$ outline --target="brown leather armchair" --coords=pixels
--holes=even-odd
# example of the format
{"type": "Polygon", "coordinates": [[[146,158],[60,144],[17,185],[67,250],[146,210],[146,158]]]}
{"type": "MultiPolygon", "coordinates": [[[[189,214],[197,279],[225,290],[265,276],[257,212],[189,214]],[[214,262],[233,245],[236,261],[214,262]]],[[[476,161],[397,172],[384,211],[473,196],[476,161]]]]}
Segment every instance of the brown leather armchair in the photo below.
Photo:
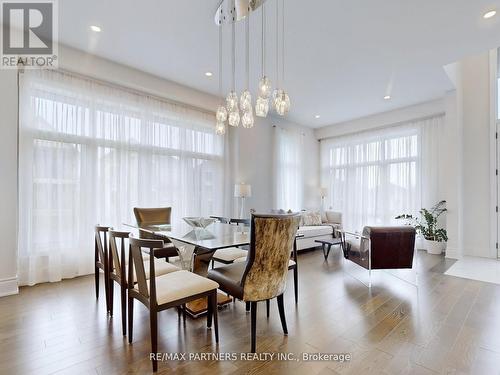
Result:
{"type": "Polygon", "coordinates": [[[208,278],[217,282],[220,289],[238,299],[250,303],[251,313],[251,351],[256,352],[256,320],[257,302],[264,301],[277,297],[278,308],[284,333],[287,334],[287,329],[284,310],[283,295],[286,285],[286,278],[288,271],[290,251],[294,243],[299,221],[299,217],[295,215],[252,215],[250,233],[251,233],[250,246],[246,262],[239,262],[209,270],[208,278]]]}
{"type": "Polygon", "coordinates": [[[341,233],[342,247],[345,258],[353,262],[370,271],[378,269],[411,269],[413,265],[414,250],[416,233],[415,228],[408,226],[386,227],[376,227],[366,226],[361,234],[342,231],[341,233]]]}

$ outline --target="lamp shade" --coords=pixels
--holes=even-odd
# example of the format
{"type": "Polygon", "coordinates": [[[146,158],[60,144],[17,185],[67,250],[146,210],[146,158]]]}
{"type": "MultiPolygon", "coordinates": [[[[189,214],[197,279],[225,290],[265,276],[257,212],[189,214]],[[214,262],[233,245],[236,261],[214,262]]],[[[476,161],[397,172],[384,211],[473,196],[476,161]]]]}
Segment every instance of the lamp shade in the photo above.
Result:
{"type": "Polygon", "coordinates": [[[241,184],[235,184],[234,189],[234,197],[243,198],[251,197],[251,185],[243,183],[239,183],[241,184]]]}
{"type": "Polygon", "coordinates": [[[328,194],[328,188],[323,187],[321,188],[320,189],[320,195],[322,198],[327,196],[328,194]]]}

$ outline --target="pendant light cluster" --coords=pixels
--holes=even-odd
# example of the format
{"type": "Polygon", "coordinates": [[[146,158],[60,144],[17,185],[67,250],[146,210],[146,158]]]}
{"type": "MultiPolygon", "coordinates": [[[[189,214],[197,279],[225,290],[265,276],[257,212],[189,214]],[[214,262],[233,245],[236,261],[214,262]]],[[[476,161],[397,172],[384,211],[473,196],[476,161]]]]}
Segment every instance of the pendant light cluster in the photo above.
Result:
{"type": "MultiPolygon", "coordinates": [[[[243,128],[252,128],[254,125],[254,107],[252,103],[252,96],[249,90],[249,24],[250,6],[245,20],[245,56],[246,72],[245,89],[239,98],[235,90],[235,25],[236,21],[234,17],[231,23],[232,33],[231,41],[232,45],[231,67],[232,69],[231,90],[226,97],[225,105],[222,103],[218,106],[216,114],[216,134],[223,135],[226,131],[226,121],[230,126],[238,127],[241,121],[243,128]]],[[[255,104],[255,115],[263,118],[267,117],[270,107],[269,101],[278,115],[284,116],[290,111],[290,98],[284,89],[277,87],[273,92],[270,79],[265,74],[266,25],[265,8],[265,4],[262,4],[261,61],[261,78],[258,84],[257,98],[255,104]]],[[[279,72],[279,0],[274,0],[276,3],[276,81],[279,86],[279,72]]],[[[222,99],[222,22],[219,22],[219,95],[222,99]]],[[[282,85],[284,81],[284,1],[281,0],[282,4],[282,35],[281,64],[282,70],[281,81],[282,85]]],[[[232,6],[235,11],[234,0],[232,6]]]]}

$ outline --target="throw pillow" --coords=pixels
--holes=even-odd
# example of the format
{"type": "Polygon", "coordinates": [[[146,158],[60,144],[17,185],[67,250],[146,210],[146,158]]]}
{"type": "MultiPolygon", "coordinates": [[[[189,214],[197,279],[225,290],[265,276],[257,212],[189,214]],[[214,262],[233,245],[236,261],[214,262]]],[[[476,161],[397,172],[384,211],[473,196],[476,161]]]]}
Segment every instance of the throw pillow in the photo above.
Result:
{"type": "Polygon", "coordinates": [[[303,219],[303,225],[306,226],[317,226],[322,225],[321,214],[318,212],[307,212],[302,215],[303,219]]]}

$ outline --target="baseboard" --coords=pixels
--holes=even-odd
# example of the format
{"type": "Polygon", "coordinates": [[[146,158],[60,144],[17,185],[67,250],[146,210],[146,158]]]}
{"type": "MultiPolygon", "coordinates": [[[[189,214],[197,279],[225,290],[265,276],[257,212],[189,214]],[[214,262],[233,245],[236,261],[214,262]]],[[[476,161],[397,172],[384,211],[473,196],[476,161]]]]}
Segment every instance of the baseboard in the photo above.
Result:
{"type": "Polygon", "coordinates": [[[17,294],[19,293],[17,278],[18,277],[12,277],[14,278],[9,278],[0,280],[0,297],[2,297],[17,294]]]}
{"type": "Polygon", "coordinates": [[[455,249],[447,248],[445,252],[445,257],[451,259],[457,259],[457,260],[462,258],[462,252],[457,249],[455,249]]]}

